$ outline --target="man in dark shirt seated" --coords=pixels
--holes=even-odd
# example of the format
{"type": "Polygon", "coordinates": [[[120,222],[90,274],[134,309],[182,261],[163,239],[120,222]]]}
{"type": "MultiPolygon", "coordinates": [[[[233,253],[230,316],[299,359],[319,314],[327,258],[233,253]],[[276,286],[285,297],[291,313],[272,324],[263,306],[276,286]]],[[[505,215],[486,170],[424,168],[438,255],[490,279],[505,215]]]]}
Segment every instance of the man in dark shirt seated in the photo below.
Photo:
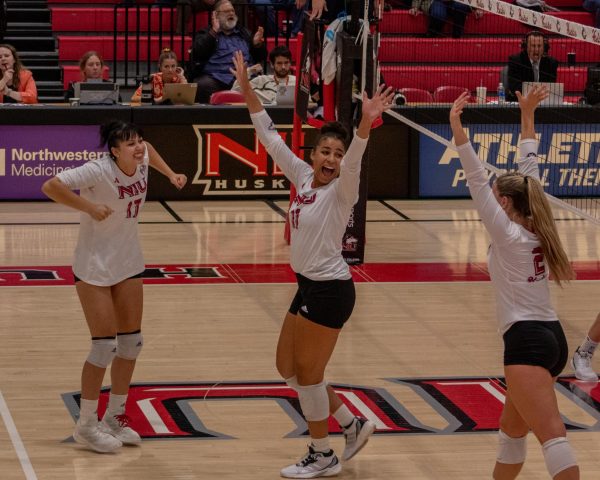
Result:
{"type": "Polygon", "coordinates": [[[523,82],[556,82],[557,76],[558,62],[555,58],[548,55],[549,45],[548,39],[540,32],[536,31],[532,31],[525,36],[522,42],[520,53],[509,57],[508,72],[508,84],[506,87],[506,97],[507,101],[517,101],[516,91],[522,92],[522,86],[523,82]]]}
{"type": "Polygon", "coordinates": [[[237,50],[241,50],[248,66],[264,61],[266,57],[266,48],[263,36],[263,28],[259,27],[256,33],[252,37],[249,31],[238,25],[238,18],[232,3],[228,0],[219,0],[215,5],[215,9],[212,13],[211,27],[199,32],[195,38],[192,51],[192,57],[193,67],[192,78],[198,85],[196,101],[200,103],[207,103],[214,92],[230,89],[234,82],[234,77],[230,70],[233,66],[232,56],[237,50]]]}

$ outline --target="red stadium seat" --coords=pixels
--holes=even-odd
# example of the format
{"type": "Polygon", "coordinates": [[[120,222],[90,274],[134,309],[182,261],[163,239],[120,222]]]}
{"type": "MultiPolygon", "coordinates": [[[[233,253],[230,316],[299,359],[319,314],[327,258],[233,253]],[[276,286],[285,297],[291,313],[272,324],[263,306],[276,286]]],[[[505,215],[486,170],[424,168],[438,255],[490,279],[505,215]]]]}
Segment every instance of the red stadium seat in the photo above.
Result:
{"type": "Polygon", "coordinates": [[[469,90],[467,88],[454,86],[439,86],[433,93],[433,97],[435,102],[446,103],[451,103],[455,101],[461,94],[465,92],[469,93],[469,90]]]}
{"type": "MultiPolygon", "coordinates": [[[[111,8],[101,7],[94,8],[62,7],[51,7],[52,17],[52,28],[54,32],[113,32],[115,10],[111,8]]],[[[158,8],[150,11],[151,25],[151,31],[158,31],[160,26],[164,32],[169,29],[172,21],[177,21],[174,15],[172,19],[170,8],[162,11],[162,19],[158,8]]],[[[125,9],[120,9],[116,11],[117,19],[117,31],[122,32],[129,29],[131,35],[135,35],[137,20],[135,8],[129,12],[127,26],[125,20],[125,9]]],[[[148,30],[148,12],[147,8],[141,8],[140,13],[139,25],[142,30],[148,30]]],[[[196,17],[197,28],[202,28],[208,24],[208,14],[204,12],[199,12],[196,17]]]]}
{"type": "MultiPolygon", "coordinates": [[[[408,38],[384,37],[381,42],[378,58],[380,62],[387,63],[462,63],[467,64],[490,63],[501,63],[506,64],[509,56],[519,52],[522,37],[502,38],[498,37],[490,38],[435,38],[437,39],[406,37],[408,38]]],[[[577,63],[596,63],[600,53],[600,48],[589,43],[577,39],[560,37],[554,37],[549,40],[551,55],[563,64],[567,64],[567,53],[572,52],[577,52],[577,63]]]]}
{"type": "Polygon", "coordinates": [[[407,103],[433,103],[434,100],[432,95],[429,91],[417,88],[403,88],[398,91],[406,98],[407,103]]]}
{"type": "Polygon", "coordinates": [[[210,98],[209,103],[212,105],[235,104],[236,103],[245,103],[245,99],[242,93],[236,91],[228,90],[224,90],[213,93],[210,98]]]}
{"type": "MultiPolygon", "coordinates": [[[[69,35],[58,35],[59,61],[77,61],[83,53],[89,50],[94,50],[101,54],[105,61],[121,61],[125,59],[125,41],[124,36],[120,35],[117,38],[117,59],[114,58],[113,48],[114,44],[113,36],[101,35],[97,36],[69,35]]],[[[158,35],[152,35],[150,39],[150,61],[155,62],[158,58],[160,52],[164,47],[169,46],[179,57],[182,48],[181,43],[181,37],[176,37],[172,44],[166,36],[161,39],[158,35]]],[[[148,56],[148,36],[141,36],[139,44],[139,56],[140,60],[147,60],[148,56]]],[[[128,37],[128,52],[129,58],[135,59],[137,53],[135,34],[128,37]]],[[[190,36],[186,36],[184,40],[183,50],[186,51],[192,46],[192,40],[190,36]]],[[[178,59],[182,62],[187,59],[178,59]]]]}
{"type": "MultiPolygon", "coordinates": [[[[524,34],[532,29],[529,25],[510,19],[491,14],[484,14],[483,18],[477,19],[472,15],[468,15],[465,25],[465,35],[507,35],[524,34]]],[[[404,35],[415,34],[424,34],[427,29],[427,15],[420,15],[416,17],[409,14],[408,10],[393,10],[384,14],[380,27],[383,34],[400,32],[404,35]]],[[[584,11],[563,11],[559,12],[550,12],[549,15],[590,26],[594,26],[594,18],[592,13],[584,11]]]]}

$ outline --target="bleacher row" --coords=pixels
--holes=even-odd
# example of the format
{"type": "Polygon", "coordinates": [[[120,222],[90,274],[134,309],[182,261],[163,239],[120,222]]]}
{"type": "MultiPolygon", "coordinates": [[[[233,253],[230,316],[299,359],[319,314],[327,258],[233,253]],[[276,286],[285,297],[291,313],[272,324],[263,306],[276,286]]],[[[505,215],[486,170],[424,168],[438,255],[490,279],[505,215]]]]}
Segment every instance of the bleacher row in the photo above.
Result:
{"type": "MultiPolygon", "coordinates": [[[[519,51],[522,35],[533,29],[529,26],[491,14],[478,19],[471,15],[467,18],[464,37],[459,39],[445,38],[421,38],[427,31],[427,18],[423,15],[414,17],[404,10],[385,12],[380,27],[382,35],[379,57],[385,82],[397,88],[421,88],[432,92],[441,85],[453,85],[474,90],[477,85],[485,85],[489,91],[496,91],[501,68],[506,64],[508,56],[519,51]]],[[[135,39],[136,19],[135,9],[130,10],[127,20],[124,9],[117,9],[117,46],[115,59],[113,30],[115,10],[111,5],[115,0],[101,0],[94,3],[108,5],[90,7],[81,0],[81,8],[72,0],[67,8],[57,0],[49,0],[52,12],[52,28],[58,39],[58,49],[65,87],[79,76],[77,61],[85,50],[98,50],[106,61],[125,61],[125,30],[129,31],[127,42],[128,58],[146,61],[149,53],[151,62],[156,60],[161,49],[168,46],[176,52],[187,51],[193,42],[190,34],[184,37],[152,34],[149,40],[147,34],[135,39]]],[[[586,79],[585,63],[591,64],[598,61],[598,49],[585,48],[584,42],[564,37],[551,39],[551,54],[561,63],[557,81],[564,83],[566,92],[577,93],[583,91],[586,79]],[[567,67],[567,55],[576,51],[578,66],[567,67]]],[[[159,15],[159,9],[141,6],[139,10],[141,28],[147,29],[149,19],[151,32],[168,31],[172,24],[171,13],[167,8],[159,15]]],[[[581,10],[554,12],[554,16],[587,25],[593,25],[593,15],[581,10]]],[[[580,8],[580,2],[573,0],[553,0],[547,2],[560,8],[580,8]]],[[[200,13],[195,20],[199,28],[209,23],[207,13],[200,13]]],[[[290,39],[290,48],[295,54],[295,39],[290,39]]],[[[268,49],[275,45],[274,39],[268,39],[268,49]]]]}

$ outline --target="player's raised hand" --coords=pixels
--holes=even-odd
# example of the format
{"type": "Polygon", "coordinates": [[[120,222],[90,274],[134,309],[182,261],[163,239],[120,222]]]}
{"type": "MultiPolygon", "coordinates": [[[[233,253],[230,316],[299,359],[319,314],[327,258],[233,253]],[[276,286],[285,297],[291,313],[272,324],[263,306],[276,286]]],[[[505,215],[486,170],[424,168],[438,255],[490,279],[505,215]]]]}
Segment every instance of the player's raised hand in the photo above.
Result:
{"type": "Polygon", "coordinates": [[[536,109],[539,104],[549,96],[549,88],[545,85],[535,84],[526,96],[522,95],[520,91],[515,92],[521,109],[531,111],[536,109]]]}
{"type": "Polygon", "coordinates": [[[237,81],[239,85],[241,92],[245,95],[251,88],[249,80],[247,68],[244,57],[242,52],[238,50],[234,54],[232,59],[234,67],[230,69],[231,73],[233,74],[237,81]]]}
{"type": "Polygon", "coordinates": [[[372,122],[380,116],[385,110],[389,109],[392,105],[394,94],[394,89],[390,87],[385,88],[385,85],[381,84],[377,89],[372,98],[369,98],[366,92],[363,92],[362,105],[362,115],[368,117],[372,122]]]}

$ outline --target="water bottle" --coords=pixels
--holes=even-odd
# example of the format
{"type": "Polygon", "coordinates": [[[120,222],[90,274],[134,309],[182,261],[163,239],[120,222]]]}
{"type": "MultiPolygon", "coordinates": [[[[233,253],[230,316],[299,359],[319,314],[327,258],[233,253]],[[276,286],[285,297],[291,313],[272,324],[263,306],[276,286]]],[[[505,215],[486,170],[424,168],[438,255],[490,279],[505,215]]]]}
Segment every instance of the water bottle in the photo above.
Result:
{"type": "Polygon", "coordinates": [[[505,90],[502,82],[500,82],[497,89],[498,101],[499,104],[504,104],[506,99],[505,96],[505,90]]]}
{"type": "Polygon", "coordinates": [[[151,105],[153,102],[152,83],[151,77],[147,77],[143,79],[142,83],[141,100],[141,104],[147,105],[151,105]]]}

